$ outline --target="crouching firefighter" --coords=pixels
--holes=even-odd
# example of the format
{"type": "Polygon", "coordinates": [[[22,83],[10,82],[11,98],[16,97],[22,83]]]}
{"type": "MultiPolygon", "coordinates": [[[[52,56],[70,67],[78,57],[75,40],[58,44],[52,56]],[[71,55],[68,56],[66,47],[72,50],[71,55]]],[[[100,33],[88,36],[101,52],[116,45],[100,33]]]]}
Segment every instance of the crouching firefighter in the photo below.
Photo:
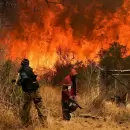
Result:
{"type": "Polygon", "coordinates": [[[42,104],[42,99],[40,95],[39,89],[39,85],[36,78],[37,77],[34,73],[32,69],[29,65],[29,60],[27,59],[23,59],[21,63],[21,66],[18,72],[18,74],[15,84],[16,84],[23,87],[22,88],[22,89],[24,93],[23,96],[24,100],[22,110],[20,114],[21,114],[21,119],[23,123],[23,125],[27,126],[31,123],[30,120],[30,115],[31,103],[34,102],[36,108],[38,113],[39,119],[43,126],[46,126],[46,120],[47,118],[45,109],[42,104]]]}
{"type": "Polygon", "coordinates": [[[73,77],[75,77],[76,74],[77,76],[77,72],[75,71],[71,71],[69,75],[65,77],[64,81],[63,79],[62,95],[62,107],[63,119],[66,120],[70,120],[71,116],[70,113],[74,112],[78,107],[81,108],[76,102],[75,99],[74,88],[72,87],[73,85],[72,81],[73,77]]]}

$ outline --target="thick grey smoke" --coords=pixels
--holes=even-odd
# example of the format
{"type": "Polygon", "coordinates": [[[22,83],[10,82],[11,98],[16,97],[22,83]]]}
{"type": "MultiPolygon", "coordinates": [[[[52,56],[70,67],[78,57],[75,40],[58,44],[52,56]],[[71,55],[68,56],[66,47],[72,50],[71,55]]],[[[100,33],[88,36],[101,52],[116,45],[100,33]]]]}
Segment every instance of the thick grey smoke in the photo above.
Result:
{"type": "MultiPolygon", "coordinates": [[[[65,8],[65,10],[60,13],[57,17],[57,19],[55,25],[58,26],[62,26],[65,30],[65,22],[66,18],[70,17],[70,22],[71,20],[70,26],[72,27],[73,31],[73,35],[77,37],[82,37],[84,34],[88,39],[92,37],[91,36],[95,27],[95,25],[94,21],[97,14],[96,13],[97,11],[101,11],[103,15],[100,19],[102,20],[104,16],[108,14],[109,13],[114,13],[117,9],[117,8],[121,7],[124,1],[125,0],[64,0],[67,5],[69,6],[69,8],[65,8]],[[75,11],[76,10],[78,11],[75,11]]],[[[9,23],[12,25],[16,25],[19,23],[19,19],[18,10],[17,0],[0,0],[0,14],[2,18],[2,24],[9,23]]],[[[39,13],[38,11],[35,11],[35,13],[31,13],[27,16],[30,16],[30,21],[32,22],[36,22],[38,26],[41,26],[45,24],[43,23],[39,13]],[[32,16],[30,15],[33,14],[32,16]]],[[[43,7],[48,6],[44,4],[43,7]]],[[[55,6],[54,4],[53,8],[55,6]]],[[[24,0],[26,1],[28,0],[24,0]]],[[[54,9],[55,11],[55,8],[54,9]]]]}
{"type": "Polygon", "coordinates": [[[113,13],[120,7],[121,7],[124,1],[125,0],[70,0],[70,1],[68,0],[69,6],[71,8],[67,9],[57,17],[57,21],[56,25],[63,26],[64,28],[65,23],[64,23],[66,18],[69,16],[70,16],[71,26],[72,27],[74,31],[73,30],[73,35],[77,37],[80,37],[84,35],[89,39],[90,38],[94,28],[95,28],[95,24],[94,21],[96,16],[96,12],[98,11],[102,12],[103,16],[99,16],[101,17],[100,19],[102,20],[104,16],[108,14],[109,13],[113,13]],[[75,14],[75,7],[77,11],[75,14]]]}

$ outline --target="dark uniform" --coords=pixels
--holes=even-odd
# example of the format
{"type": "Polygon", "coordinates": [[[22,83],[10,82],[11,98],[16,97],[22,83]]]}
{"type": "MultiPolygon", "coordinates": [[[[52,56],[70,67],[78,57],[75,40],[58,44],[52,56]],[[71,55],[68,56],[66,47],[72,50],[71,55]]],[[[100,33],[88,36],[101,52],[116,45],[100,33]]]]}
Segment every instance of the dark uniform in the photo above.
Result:
{"type": "Polygon", "coordinates": [[[71,76],[72,85],[73,91],[74,96],[76,96],[77,88],[77,80],[76,82],[77,78],[77,72],[74,68],[72,69],[71,70],[71,74],[74,76],[71,76]]]}
{"type": "Polygon", "coordinates": [[[24,125],[27,125],[28,124],[30,120],[29,121],[30,117],[30,110],[32,102],[33,101],[37,110],[40,122],[45,126],[46,125],[45,123],[47,115],[45,114],[48,114],[44,111],[46,111],[45,107],[43,107],[42,103],[42,99],[40,95],[39,89],[39,85],[36,79],[36,75],[33,72],[33,71],[31,67],[29,67],[29,61],[26,59],[24,59],[21,63],[21,68],[19,69],[18,76],[16,82],[18,85],[22,86],[22,89],[24,93],[23,98],[24,96],[24,101],[21,113],[21,119],[24,125]]]}
{"type": "Polygon", "coordinates": [[[72,86],[74,93],[75,97],[76,96],[77,88],[76,79],[76,75],[72,77],[72,86]]]}

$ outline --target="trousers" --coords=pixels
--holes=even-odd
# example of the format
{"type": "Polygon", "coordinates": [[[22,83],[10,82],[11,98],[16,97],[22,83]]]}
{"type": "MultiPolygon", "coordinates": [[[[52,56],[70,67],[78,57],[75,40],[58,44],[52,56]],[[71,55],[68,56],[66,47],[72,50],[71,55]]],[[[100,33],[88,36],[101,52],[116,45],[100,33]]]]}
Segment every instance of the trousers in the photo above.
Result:
{"type": "Polygon", "coordinates": [[[37,110],[38,115],[39,119],[43,126],[44,124],[45,126],[45,123],[47,119],[47,115],[45,107],[42,105],[42,99],[40,95],[40,93],[37,89],[37,91],[31,92],[24,92],[23,99],[24,97],[24,100],[21,112],[21,118],[23,125],[25,125],[29,123],[30,121],[30,111],[32,103],[33,101],[35,105],[35,107],[37,110]]]}

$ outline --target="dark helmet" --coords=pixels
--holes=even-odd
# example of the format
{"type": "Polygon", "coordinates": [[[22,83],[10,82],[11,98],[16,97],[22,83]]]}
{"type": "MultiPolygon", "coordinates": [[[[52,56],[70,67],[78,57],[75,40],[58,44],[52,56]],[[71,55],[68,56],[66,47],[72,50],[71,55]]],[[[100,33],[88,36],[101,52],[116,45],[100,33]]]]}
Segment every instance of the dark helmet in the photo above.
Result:
{"type": "Polygon", "coordinates": [[[23,59],[21,63],[22,66],[26,65],[24,66],[29,65],[29,60],[27,59],[23,59]]]}

